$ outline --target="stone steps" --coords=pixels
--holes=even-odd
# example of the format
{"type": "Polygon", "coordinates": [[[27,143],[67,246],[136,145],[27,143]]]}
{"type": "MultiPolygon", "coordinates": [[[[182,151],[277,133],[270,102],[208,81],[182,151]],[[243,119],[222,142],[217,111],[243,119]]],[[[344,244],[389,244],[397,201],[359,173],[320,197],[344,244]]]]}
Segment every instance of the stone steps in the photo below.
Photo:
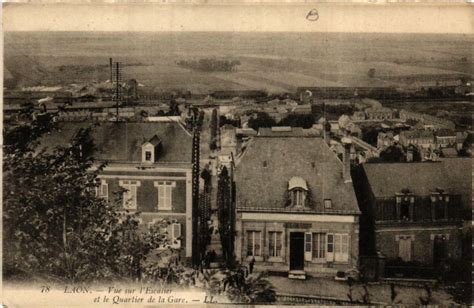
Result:
{"type": "Polygon", "coordinates": [[[304,280],[306,279],[306,275],[305,271],[299,270],[292,270],[288,272],[288,278],[291,279],[295,279],[304,280]]]}

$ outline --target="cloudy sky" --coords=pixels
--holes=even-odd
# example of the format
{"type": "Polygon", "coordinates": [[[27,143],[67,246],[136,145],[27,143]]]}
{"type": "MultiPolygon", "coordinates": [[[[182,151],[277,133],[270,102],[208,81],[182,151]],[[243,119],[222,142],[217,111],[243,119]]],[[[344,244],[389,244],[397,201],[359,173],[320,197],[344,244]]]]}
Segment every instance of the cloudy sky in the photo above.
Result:
{"type": "MultiPolygon", "coordinates": [[[[42,4],[5,4],[3,9],[4,31],[32,31],[36,30],[47,31],[250,31],[337,32],[454,33],[473,33],[474,25],[474,10],[466,4],[408,4],[404,5],[392,3],[365,4],[295,3],[291,4],[283,3],[270,5],[256,4],[235,5],[215,4],[174,4],[169,3],[160,5],[154,4],[116,4],[112,5],[100,4],[42,4]],[[307,15],[313,9],[317,10],[317,21],[308,21],[307,15]]],[[[315,14],[308,19],[315,19],[315,14]]]]}

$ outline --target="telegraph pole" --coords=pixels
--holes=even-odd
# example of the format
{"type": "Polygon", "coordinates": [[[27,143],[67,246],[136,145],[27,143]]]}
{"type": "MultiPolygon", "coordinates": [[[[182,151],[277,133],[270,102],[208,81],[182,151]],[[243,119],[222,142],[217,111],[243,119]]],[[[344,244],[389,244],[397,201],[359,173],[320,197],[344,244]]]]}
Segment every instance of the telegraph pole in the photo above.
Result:
{"type": "Polygon", "coordinates": [[[116,113],[116,121],[118,121],[119,117],[119,105],[122,99],[122,88],[121,90],[122,73],[121,62],[117,62],[113,63],[111,57],[110,59],[110,63],[113,68],[111,71],[111,75],[113,82],[114,87],[114,91],[113,100],[115,101],[116,113]]]}
{"type": "Polygon", "coordinates": [[[200,238],[198,225],[199,221],[199,197],[200,165],[200,123],[198,123],[198,113],[195,108],[193,116],[193,122],[192,163],[192,262],[193,266],[199,266],[201,261],[200,258],[200,238]]]}

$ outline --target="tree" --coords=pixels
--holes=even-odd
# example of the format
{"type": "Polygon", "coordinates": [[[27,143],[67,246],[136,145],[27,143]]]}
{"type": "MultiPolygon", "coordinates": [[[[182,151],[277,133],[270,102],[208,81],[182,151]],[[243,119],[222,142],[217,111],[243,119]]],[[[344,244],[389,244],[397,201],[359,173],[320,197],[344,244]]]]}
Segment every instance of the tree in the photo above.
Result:
{"type": "Polygon", "coordinates": [[[264,278],[266,274],[262,272],[254,276],[245,277],[243,270],[238,270],[236,271],[229,271],[225,272],[224,285],[228,286],[223,290],[232,302],[252,304],[264,303],[266,304],[276,302],[276,293],[273,287],[269,281],[264,278]]]}
{"type": "MultiPolygon", "coordinates": [[[[141,278],[142,262],[150,252],[161,244],[166,243],[166,236],[159,232],[139,232],[137,214],[118,213],[114,202],[106,202],[96,196],[95,190],[98,185],[97,176],[103,169],[105,164],[92,171],[94,145],[90,136],[91,128],[81,130],[73,137],[68,146],[51,149],[39,148],[40,137],[55,130],[56,126],[52,120],[54,115],[38,115],[28,123],[5,128],[4,166],[3,233],[4,246],[9,248],[4,251],[4,277],[8,279],[45,279],[50,281],[75,282],[121,278],[130,279],[141,278]]],[[[120,191],[115,201],[119,202],[121,195],[120,191]]]]}
{"type": "Polygon", "coordinates": [[[269,127],[276,126],[276,122],[268,113],[262,112],[258,112],[256,118],[250,118],[248,122],[248,126],[255,130],[257,130],[262,127],[269,127]]]}
{"type": "Polygon", "coordinates": [[[283,126],[300,127],[307,129],[312,127],[312,126],[315,122],[315,117],[311,114],[290,114],[281,120],[278,124],[279,126],[283,126]]]}
{"type": "Polygon", "coordinates": [[[410,154],[411,156],[411,161],[416,162],[421,162],[422,160],[422,154],[417,146],[410,144],[407,148],[407,154],[410,154]]]}
{"type": "Polygon", "coordinates": [[[211,150],[215,150],[217,147],[217,143],[216,145],[217,139],[216,141],[217,135],[217,128],[218,130],[217,121],[217,109],[213,109],[212,111],[211,118],[211,123],[210,127],[211,131],[210,137],[211,136],[210,144],[210,148],[211,150]]]}
{"type": "MultiPolygon", "coordinates": [[[[198,234],[199,230],[200,200],[199,184],[200,182],[200,132],[203,122],[204,113],[196,108],[193,108],[193,129],[192,152],[192,223],[192,234],[198,234]]],[[[197,267],[201,262],[201,252],[204,248],[200,244],[200,239],[198,236],[194,236],[192,240],[192,264],[197,267]]]]}
{"type": "Polygon", "coordinates": [[[234,261],[233,258],[233,223],[234,225],[232,211],[233,211],[232,204],[231,183],[229,175],[226,167],[224,166],[219,176],[218,182],[217,195],[218,218],[219,224],[219,230],[222,246],[223,254],[228,266],[232,266],[234,261]]]}
{"type": "Polygon", "coordinates": [[[380,157],[382,161],[389,162],[399,162],[403,161],[405,156],[403,150],[398,146],[389,146],[380,153],[380,157]]]}
{"type": "Polygon", "coordinates": [[[219,117],[219,127],[221,127],[225,125],[231,125],[235,127],[240,127],[240,119],[238,118],[234,120],[230,119],[223,115],[222,115],[220,116],[219,117]]]}
{"type": "Polygon", "coordinates": [[[380,130],[374,127],[364,127],[366,128],[362,128],[362,137],[363,141],[375,146],[377,145],[377,140],[380,130]]]}
{"type": "Polygon", "coordinates": [[[176,100],[172,99],[170,102],[169,106],[169,110],[166,115],[169,116],[178,116],[182,113],[181,112],[179,108],[178,103],[177,104],[176,100]]]}

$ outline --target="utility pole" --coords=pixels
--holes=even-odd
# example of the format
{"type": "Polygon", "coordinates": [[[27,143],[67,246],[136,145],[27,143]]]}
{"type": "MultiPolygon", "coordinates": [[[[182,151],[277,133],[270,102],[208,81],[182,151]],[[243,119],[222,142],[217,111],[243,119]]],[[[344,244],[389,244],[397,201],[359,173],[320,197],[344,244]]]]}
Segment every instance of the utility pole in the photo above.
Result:
{"type": "Polygon", "coordinates": [[[196,108],[193,113],[193,131],[192,154],[192,262],[193,266],[199,266],[201,261],[200,250],[200,238],[198,225],[199,223],[199,192],[200,170],[200,123],[198,123],[198,112],[196,108]]]}
{"type": "Polygon", "coordinates": [[[234,256],[235,250],[234,252],[234,247],[235,239],[234,241],[235,231],[236,218],[235,197],[235,193],[234,174],[235,164],[233,152],[231,152],[230,173],[230,198],[229,215],[230,227],[229,225],[230,230],[229,243],[229,251],[231,255],[229,256],[233,263],[235,261],[234,256]]]}
{"type": "Polygon", "coordinates": [[[116,121],[118,121],[119,117],[119,107],[120,103],[122,100],[122,88],[121,90],[122,73],[121,62],[112,62],[112,58],[110,58],[111,63],[110,63],[112,68],[111,73],[112,81],[113,79],[114,91],[113,100],[115,101],[116,113],[116,121]]]}

